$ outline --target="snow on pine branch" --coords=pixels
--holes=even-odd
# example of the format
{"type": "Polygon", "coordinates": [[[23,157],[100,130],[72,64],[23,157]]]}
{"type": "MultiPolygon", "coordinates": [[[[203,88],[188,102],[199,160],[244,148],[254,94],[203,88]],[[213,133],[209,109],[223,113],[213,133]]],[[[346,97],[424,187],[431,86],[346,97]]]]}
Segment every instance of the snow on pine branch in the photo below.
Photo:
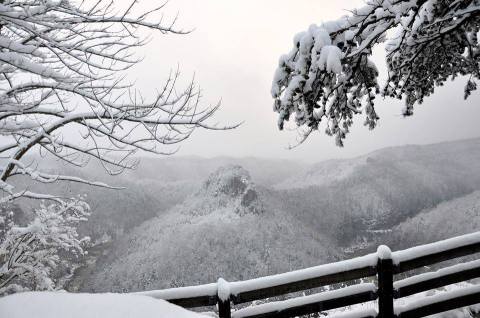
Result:
{"type": "Polygon", "coordinates": [[[432,94],[436,86],[441,86],[449,77],[468,76],[465,91],[465,99],[476,89],[476,83],[480,78],[480,46],[478,38],[480,27],[480,0],[410,0],[406,1],[392,0],[369,0],[364,6],[337,20],[310,26],[308,30],[295,35],[292,51],[281,57],[273,81],[271,93],[274,99],[274,111],[279,113],[278,125],[281,130],[293,115],[296,124],[303,132],[301,142],[313,131],[318,129],[322,120],[326,121],[325,133],[335,136],[337,145],[341,146],[356,114],[365,113],[365,124],[371,129],[375,128],[378,118],[374,101],[377,94],[405,100],[404,116],[413,114],[413,106],[432,94]],[[386,43],[388,78],[382,89],[378,83],[378,70],[370,58],[373,47],[379,43],[386,43]]]}
{"type": "Polygon", "coordinates": [[[125,72],[142,60],[135,55],[135,50],[146,43],[148,36],[145,31],[179,34],[189,33],[175,27],[176,19],[166,22],[161,12],[163,4],[148,11],[137,13],[137,1],[132,1],[122,11],[115,7],[121,2],[101,1],[52,0],[45,1],[29,0],[5,0],[0,2],[0,123],[0,134],[2,138],[0,169],[0,187],[5,202],[23,196],[42,199],[56,198],[48,194],[36,194],[24,189],[15,189],[7,179],[19,175],[29,176],[32,182],[72,181],[101,186],[105,184],[72,176],[55,175],[42,170],[37,163],[26,162],[25,155],[33,150],[50,155],[78,167],[85,166],[90,159],[98,159],[108,173],[117,174],[125,169],[135,167],[136,162],[129,157],[138,150],[161,154],[169,154],[176,151],[176,145],[187,139],[196,128],[213,129],[227,129],[208,123],[220,105],[201,107],[200,102],[200,90],[193,80],[182,89],[178,85],[179,71],[171,72],[152,98],[147,99],[130,83],[125,80],[125,72]],[[76,137],[72,137],[72,132],[78,132],[76,137]]]}

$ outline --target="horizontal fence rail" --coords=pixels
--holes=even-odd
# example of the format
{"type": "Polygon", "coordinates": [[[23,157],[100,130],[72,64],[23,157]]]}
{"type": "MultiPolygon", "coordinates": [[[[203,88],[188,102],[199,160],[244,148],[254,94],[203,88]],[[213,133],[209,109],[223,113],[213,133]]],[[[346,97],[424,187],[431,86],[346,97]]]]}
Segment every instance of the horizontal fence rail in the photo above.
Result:
{"type": "Polygon", "coordinates": [[[425,298],[411,304],[405,308],[400,307],[396,312],[396,316],[400,318],[410,318],[423,317],[471,305],[480,303],[480,285],[474,285],[476,286],[467,287],[462,289],[441,294],[425,298]]]}
{"type": "Polygon", "coordinates": [[[322,265],[306,269],[244,281],[230,283],[232,295],[231,299],[234,304],[238,304],[267,298],[284,295],[290,293],[321,287],[337,283],[341,283],[376,275],[376,263],[377,259],[376,254],[370,254],[365,256],[353,259],[335,263],[322,265]]]}
{"type": "Polygon", "coordinates": [[[146,295],[154,298],[166,300],[174,304],[187,308],[203,307],[216,305],[218,301],[217,292],[217,282],[212,284],[208,284],[195,286],[175,288],[135,293],[142,295],[146,295]]]}
{"type": "Polygon", "coordinates": [[[480,277],[480,259],[443,268],[434,272],[423,273],[395,281],[394,275],[404,273],[430,265],[474,254],[480,253],[480,232],[474,233],[391,253],[387,246],[380,246],[376,253],[335,263],[327,264],[295,271],[243,281],[229,282],[219,279],[217,283],[136,293],[168,301],[186,308],[217,306],[219,318],[295,317],[378,300],[378,310],[356,311],[347,317],[365,318],[370,317],[389,318],[393,317],[404,318],[422,317],[462,307],[480,304],[480,285],[464,286],[451,291],[439,293],[432,296],[420,296],[406,305],[395,306],[395,300],[430,290],[480,277]],[[371,283],[356,284],[346,287],[285,300],[269,302],[240,309],[232,312],[231,306],[312,289],[339,283],[344,283],[366,278],[373,280],[376,275],[376,285],[371,283]]]}
{"type": "Polygon", "coordinates": [[[480,252],[480,232],[476,232],[468,235],[461,236],[438,242],[415,247],[401,251],[393,252],[396,261],[396,265],[394,269],[395,274],[406,272],[415,269],[434,264],[453,259],[474,254],[480,252]]]}
{"type": "Polygon", "coordinates": [[[341,289],[300,297],[294,298],[287,300],[267,303],[260,305],[244,308],[233,313],[232,317],[239,318],[280,317],[293,317],[348,306],[377,299],[375,284],[360,284],[341,289]]]}
{"type": "Polygon", "coordinates": [[[400,298],[412,295],[418,293],[448,285],[480,277],[480,260],[470,262],[456,265],[441,269],[435,272],[431,272],[414,276],[398,281],[394,283],[394,292],[395,298],[400,298]]]}

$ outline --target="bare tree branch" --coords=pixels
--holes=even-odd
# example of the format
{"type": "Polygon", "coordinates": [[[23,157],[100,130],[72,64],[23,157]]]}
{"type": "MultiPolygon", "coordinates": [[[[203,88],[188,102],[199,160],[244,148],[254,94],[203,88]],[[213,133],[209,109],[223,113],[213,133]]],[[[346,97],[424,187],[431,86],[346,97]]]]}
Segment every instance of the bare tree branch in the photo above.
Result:
{"type": "Polygon", "coordinates": [[[136,1],[132,1],[123,11],[117,12],[111,1],[65,1],[3,0],[0,4],[0,132],[3,141],[0,147],[0,188],[3,193],[3,201],[21,197],[56,199],[56,195],[32,193],[26,189],[15,189],[8,181],[12,176],[27,175],[33,183],[68,182],[77,182],[95,186],[110,187],[103,183],[70,176],[49,174],[37,167],[29,167],[22,161],[27,153],[41,149],[66,163],[81,167],[91,158],[99,161],[108,173],[115,174],[136,166],[138,161],[129,157],[139,150],[159,154],[169,154],[175,152],[177,148],[169,148],[189,138],[196,128],[211,129],[230,129],[236,126],[217,126],[208,122],[220,105],[201,107],[200,102],[200,90],[192,80],[182,91],[178,89],[179,71],[172,72],[152,99],[148,100],[131,84],[124,80],[125,72],[142,60],[135,56],[135,49],[144,45],[147,41],[146,30],[163,33],[184,34],[189,32],[176,27],[176,17],[169,22],[162,17],[161,10],[165,4],[134,16],[136,1]],[[77,132],[78,137],[72,139],[72,132],[77,132]]]}

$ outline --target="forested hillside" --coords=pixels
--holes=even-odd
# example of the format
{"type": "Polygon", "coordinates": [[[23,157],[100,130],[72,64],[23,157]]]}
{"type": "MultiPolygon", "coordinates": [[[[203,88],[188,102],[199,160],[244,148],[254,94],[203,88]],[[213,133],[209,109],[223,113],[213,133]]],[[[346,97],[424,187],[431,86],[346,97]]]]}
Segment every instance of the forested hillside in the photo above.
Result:
{"type": "MultiPolygon", "coordinates": [[[[154,170],[158,171],[158,176],[183,166],[189,161],[198,162],[192,174],[186,173],[166,175],[166,179],[179,186],[178,192],[185,190],[180,184],[199,184],[197,188],[177,196],[179,204],[164,210],[117,240],[109,248],[107,255],[98,259],[97,263],[83,270],[75,279],[74,287],[84,291],[137,290],[189,285],[214,281],[219,275],[231,280],[244,279],[324,263],[370,251],[379,243],[388,243],[396,249],[478,230],[477,223],[468,221],[474,217],[478,193],[471,193],[480,189],[480,139],[423,146],[406,146],[380,150],[361,157],[345,160],[334,160],[294,169],[292,163],[247,159],[241,166],[221,165],[236,160],[186,158],[177,162],[173,161],[148,162],[150,177],[146,184],[133,184],[138,192],[150,182],[155,185],[154,170]],[[423,218],[431,221],[422,223],[423,218]],[[205,174],[203,182],[198,181],[205,174]]],[[[155,200],[162,200],[160,191],[155,200]]],[[[132,180],[135,171],[127,176],[132,180]]]]}
{"type": "MultiPolygon", "coordinates": [[[[50,184],[39,186],[26,184],[31,190],[46,189],[53,193],[65,196],[74,196],[81,195],[86,196],[88,202],[92,209],[92,213],[88,221],[80,225],[80,233],[89,236],[96,240],[106,236],[113,238],[128,231],[134,227],[179,203],[183,202],[185,198],[194,194],[208,175],[224,164],[240,164],[248,170],[259,184],[270,186],[291,176],[297,171],[303,171],[308,165],[284,160],[267,160],[252,158],[221,158],[205,159],[198,157],[189,157],[171,158],[167,157],[162,159],[144,158],[139,159],[141,163],[137,169],[125,171],[121,176],[109,176],[101,166],[92,163],[79,175],[85,179],[100,180],[112,186],[125,188],[120,190],[94,187],[85,184],[73,183],[66,185],[50,184]]],[[[62,174],[71,173],[72,168],[52,160],[46,168],[50,171],[62,174]]],[[[27,213],[38,202],[29,200],[20,200],[17,207],[27,213]]],[[[25,184],[25,179],[18,179],[16,183],[25,184]]]]}
{"type": "Polygon", "coordinates": [[[480,139],[423,146],[407,146],[383,149],[358,158],[340,161],[337,166],[334,161],[328,161],[326,167],[320,163],[311,167],[307,172],[281,184],[288,209],[299,218],[305,219],[305,223],[324,233],[336,238],[339,244],[350,248],[353,244],[371,240],[378,233],[389,230],[397,224],[425,209],[431,208],[442,202],[468,194],[480,188],[480,139]],[[326,174],[328,182],[324,183],[323,174],[326,174]],[[332,178],[333,175],[339,175],[338,179],[332,178]],[[289,183],[291,188],[285,188],[289,183]]]}
{"type": "Polygon", "coordinates": [[[433,208],[424,210],[412,217],[399,224],[392,229],[393,236],[392,241],[397,242],[398,247],[412,246],[420,243],[431,242],[467,233],[478,231],[480,228],[480,191],[476,191],[470,194],[444,202],[433,208]]]}
{"type": "Polygon", "coordinates": [[[269,190],[255,185],[246,170],[238,166],[225,166],[213,173],[203,184],[197,193],[168,212],[148,221],[114,244],[112,252],[105,259],[99,260],[93,269],[82,277],[81,290],[106,291],[139,290],[196,284],[216,280],[219,275],[231,280],[245,279],[275,272],[283,272],[301,267],[306,264],[314,265],[320,260],[332,260],[338,255],[326,236],[312,230],[308,230],[276,201],[269,190]]]}

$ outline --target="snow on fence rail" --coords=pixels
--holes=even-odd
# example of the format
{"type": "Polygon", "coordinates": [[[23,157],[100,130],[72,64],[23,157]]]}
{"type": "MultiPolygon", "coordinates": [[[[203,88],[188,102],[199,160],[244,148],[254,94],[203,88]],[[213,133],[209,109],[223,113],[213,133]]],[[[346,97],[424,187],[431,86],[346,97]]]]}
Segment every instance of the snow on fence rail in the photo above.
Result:
{"type": "Polygon", "coordinates": [[[281,312],[283,316],[294,316],[331,309],[338,308],[340,303],[346,306],[376,299],[376,288],[374,284],[369,283],[359,284],[339,289],[286,300],[266,303],[260,305],[247,307],[234,312],[231,318],[258,317],[264,317],[277,312],[281,312]],[[291,310],[295,312],[290,313],[291,310]]]}
{"type": "Polygon", "coordinates": [[[359,318],[375,317],[384,318],[397,317],[401,318],[420,317],[480,303],[480,286],[464,288],[437,296],[419,300],[407,305],[394,307],[394,300],[436,288],[480,277],[480,260],[473,261],[444,268],[435,272],[420,274],[402,280],[394,281],[394,275],[429,265],[480,252],[480,232],[474,233],[400,251],[392,252],[385,246],[380,246],[376,253],[340,262],[322,265],[295,271],[243,281],[229,282],[221,279],[216,283],[187,287],[142,292],[137,293],[168,301],[187,308],[217,305],[220,318],[292,317],[378,300],[378,311],[371,310],[346,313],[346,317],[359,318]],[[338,283],[342,283],[375,276],[377,284],[359,284],[339,289],[281,301],[277,301],[249,307],[231,312],[231,304],[239,304],[311,289],[338,283]]]}

